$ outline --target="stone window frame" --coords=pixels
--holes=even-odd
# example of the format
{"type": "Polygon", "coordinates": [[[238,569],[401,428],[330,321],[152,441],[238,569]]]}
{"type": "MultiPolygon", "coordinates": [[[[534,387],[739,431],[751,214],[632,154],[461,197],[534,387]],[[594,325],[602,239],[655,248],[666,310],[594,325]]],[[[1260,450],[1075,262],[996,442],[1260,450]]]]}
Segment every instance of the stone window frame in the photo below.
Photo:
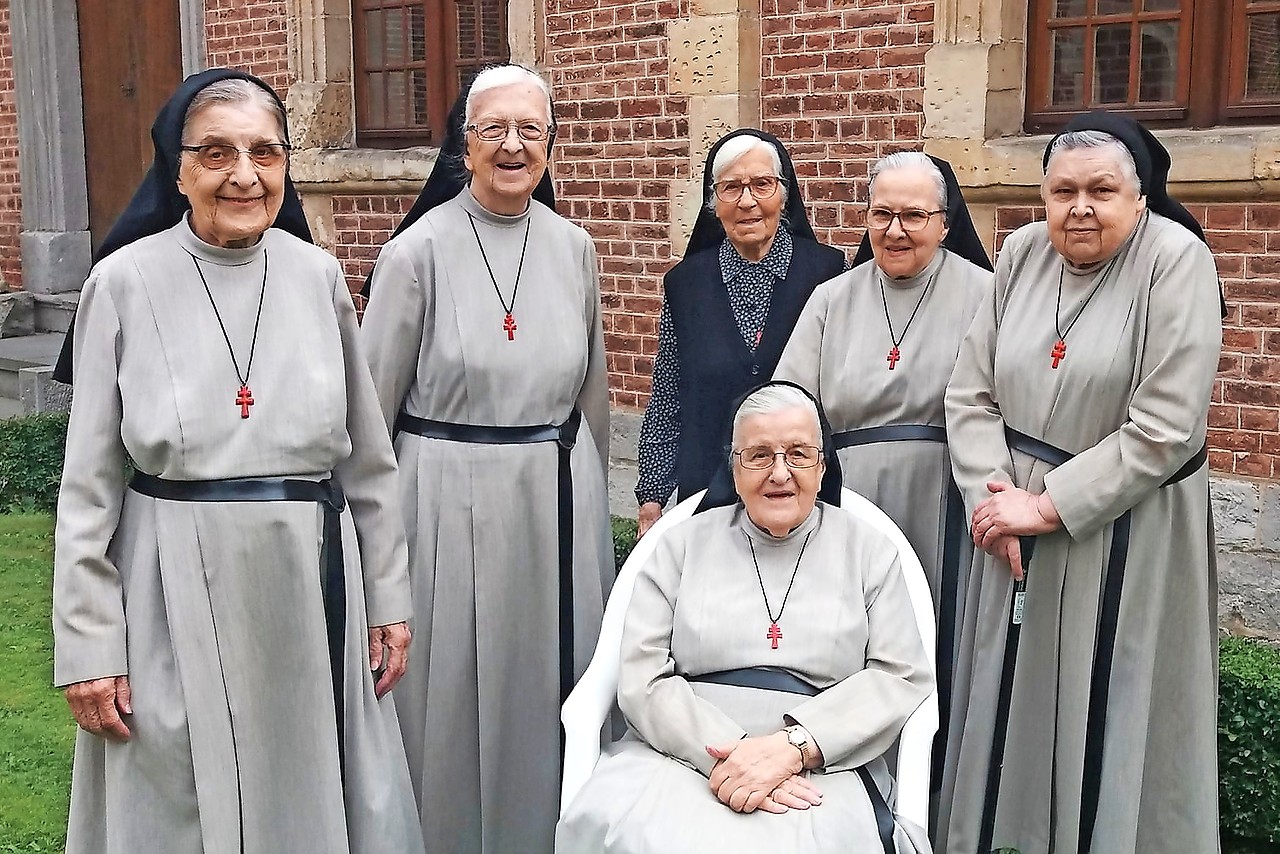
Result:
{"type": "MultiPolygon", "coordinates": [[[[1026,86],[1027,3],[1023,0],[937,0],[935,8],[935,43],[925,55],[924,150],[951,162],[989,249],[993,249],[996,207],[1038,203],[1042,153],[1050,135],[1027,135],[1022,132],[1026,86]]],[[[1247,200],[1280,195],[1280,126],[1222,127],[1201,130],[1175,129],[1154,131],[1172,154],[1171,191],[1181,200],[1247,200]]]]}

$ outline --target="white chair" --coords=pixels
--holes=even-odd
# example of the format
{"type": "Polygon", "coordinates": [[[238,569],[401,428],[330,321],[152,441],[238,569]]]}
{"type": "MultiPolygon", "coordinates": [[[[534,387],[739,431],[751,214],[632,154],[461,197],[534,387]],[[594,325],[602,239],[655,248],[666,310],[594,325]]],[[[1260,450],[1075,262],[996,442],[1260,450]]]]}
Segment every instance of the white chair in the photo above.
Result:
{"type": "MultiPolygon", "coordinates": [[[[699,493],[684,500],[665,514],[638,543],[620,571],[606,606],[597,647],[585,673],[563,705],[561,717],[566,733],[566,740],[561,800],[562,815],[589,777],[600,755],[600,736],[616,698],[623,624],[637,574],[655,549],[657,541],[669,528],[690,517],[703,495],[699,493]]],[[[936,690],[912,714],[904,726],[898,744],[896,780],[897,784],[896,815],[927,828],[932,740],[939,724],[936,690]]],[[[936,629],[931,594],[922,566],[902,532],[886,514],[867,499],[844,488],[841,508],[875,527],[891,539],[898,548],[904,577],[929,665],[933,669],[936,629]]]]}

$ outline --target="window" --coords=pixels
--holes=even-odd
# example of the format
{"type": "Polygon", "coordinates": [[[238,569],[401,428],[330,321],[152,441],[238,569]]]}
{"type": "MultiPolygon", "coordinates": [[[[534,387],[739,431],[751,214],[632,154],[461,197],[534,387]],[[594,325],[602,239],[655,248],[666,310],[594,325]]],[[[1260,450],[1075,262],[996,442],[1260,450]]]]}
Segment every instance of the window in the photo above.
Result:
{"type": "Polygon", "coordinates": [[[507,0],[353,0],[353,34],[356,68],[355,94],[358,145],[377,147],[438,144],[444,135],[447,113],[461,86],[483,66],[508,61],[507,0]]]}
{"type": "Polygon", "coordinates": [[[1028,41],[1027,131],[1053,131],[1079,112],[1098,107],[1123,111],[1154,125],[1199,127],[1280,118],[1280,0],[1031,0],[1028,41]]]}

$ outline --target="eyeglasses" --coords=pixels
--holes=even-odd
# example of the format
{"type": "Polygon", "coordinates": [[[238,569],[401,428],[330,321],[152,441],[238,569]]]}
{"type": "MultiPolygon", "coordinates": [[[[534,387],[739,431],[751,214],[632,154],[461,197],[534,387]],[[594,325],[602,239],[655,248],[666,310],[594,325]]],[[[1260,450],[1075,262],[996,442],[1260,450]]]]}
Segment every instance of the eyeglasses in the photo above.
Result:
{"type": "Polygon", "coordinates": [[[944,210],[927,211],[918,209],[909,209],[901,211],[893,211],[883,208],[870,208],[867,213],[866,222],[868,227],[875,230],[888,230],[896,217],[904,231],[913,232],[924,229],[929,223],[932,217],[939,214],[945,214],[944,210]]]}
{"type": "Polygon", "coordinates": [[[744,469],[759,470],[773,468],[776,457],[781,456],[785,464],[792,469],[807,469],[816,466],[822,458],[822,450],[814,446],[801,444],[792,446],[782,451],[775,451],[772,447],[763,445],[744,448],[733,452],[738,458],[744,469]]]}
{"type": "Polygon", "coordinates": [[[740,200],[744,192],[749,189],[753,198],[758,201],[772,197],[778,191],[780,180],[775,176],[760,176],[746,182],[738,181],[732,181],[720,182],[713,185],[713,189],[718,199],[727,203],[735,203],[740,200]]]}
{"type": "Polygon", "coordinates": [[[218,144],[214,143],[196,146],[182,145],[180,150],[194,153],[196,162],[204,168],[216,171],[229,171],[235,167],[241,154],[247,154],[255,167],[269,170],[281,168],[286,162],[288,153],[292,147],[286,143],[261,143],[246,149],[227,144],[218,144]]]}
{"type": "Polygon", "coordinates": [[[465,126],[464,131],[475,133],[479,139],[488,142],[496,142],[505,141],[513,127],[520,139],[526,141],[535,142],[544,140],[555,135],[555,124],[550,125],[530,120],[518,121],[520,122],[500,121],[489,121],[465,126]]]}

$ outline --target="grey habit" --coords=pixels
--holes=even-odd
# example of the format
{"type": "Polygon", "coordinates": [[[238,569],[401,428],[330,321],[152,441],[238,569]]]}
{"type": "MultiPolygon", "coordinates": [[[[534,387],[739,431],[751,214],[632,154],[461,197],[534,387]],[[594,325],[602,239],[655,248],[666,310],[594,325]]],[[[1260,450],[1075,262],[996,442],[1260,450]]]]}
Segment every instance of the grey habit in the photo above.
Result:
{"type": "MultiPolygon", "coordinates": [[[[773,377],[793,381],[812,391],[823,408],[835,433],[893,425],[945,426],[943,398],[964,334],[979,304],[991,289],[991,273],[941,247],[927,267],[915,276],[897,280],[886,277],[873,262],[865,263],[819,286],[807,302],[773,377]],[[885,317],[886,303],[901,357],[891,371],[886,358],[893,343],[885,317]]],[[[934,597],[935,611],[941,613],[942,571],[946,510],[952,479],[947,444],[925,439],[857,444],[838,451],[845,486],[875,502],[903,530],[925,569],[934,597]]],[[[973,547],[962,526],[951,545],[957,566],[965,569],[957,575],[950,611],[955,614],[963,607],[964,587],[973,547]]],[[[954,649],[955,639],[940,639],[939,648],[954,649]]],[[[939,663],[949,674],[953,661],[939,663]]]]}
{"type": "MultiPolygon", "coordinates": [[[[1115,267],[1087,306],[1086,299],[1107,265],[1080,272],[1067,266],[1049,241],[1045,223],[1028,224],[1009,237],[999,258],[993,295],[984,301],[965,340],[945,401],[954,469],[971,511],[988,495],[987,481],[1002,481],[1051,496],[1064,527],[1036,539],[1030,563],[992,842],[995,848],[1013,847],[1026,854],[1088,850],[1096,854],[1212,854],[1218,850],[1216,735],[1216,572],[1205,466],[1174,485],[1161,486],[1202,448],[1221,335],[1215,264],[1206,246],[1185,228],[1155,213],[1147,213],[1117,254],[1115,267]],[[1090,685],[1099,643],[1101,587],[1117,564],[1108,559],[1117,518],[1129,510],[1131,527],[1109,682],[1090,685]],[[1008,445],[1005,425],[1076,455],[1056,468],[1008,445]],[[1051,367],[1057,288],[1062,275],[1061,325],[1080,315],[1066,336],[1067,356],[1056,370],[1051,367]],[[1081,844],[1082,802],[1090,782],[1099,787],[1093,836],[1081,844]],[[1101,747],[1101,769],[1086,780],[1084,750],[1091,738],[1101,747]],[[1091,693],[1109,689],[1104,716],[1089,716],[1091,693]]],[[[978,847],[1013,585],[1007,564],[978,552],[970,579],[937,843],[940,850],[973,853],[978,847]]]]}
{"type": "MultiPolygon", "coordinates": [[[[437,850],[453,852],[550,852],[558,810],[560,758],[557,491],[557,445],[553,442],[517,445],[473,444],[400,432],[395,439],[413,582],[415,649],[407,674],[395,692],[423,831],[437,850]]],[[[588,235],[535,200],[517,217],[489,213],[465,188],[456,198],[433,209],[383,248],[375,270],[377,283],[361,329],[388,429],[400,410],[421,418],[461,424],[509,426],[561,424],[577,406],[584,416],[571,459],[574,495],[574,675],[579,677],[595,647],[605,595],[614,575],[604,470],[608,454],[608,394],[595,249],[588,235]],[[511,341],[503,327],[505,311],[489,277],[467,214],[471,215],[508,305],[528,226],[528,246],[513,310],[517,328],[511,341]]]]}
{"type": "MultiPolygon", "coordinates": [[[[894,786],[882,755],[892,746],[907,718],[931,691],[932,681],[893,544],[847,513],[819,503],[805,522],[784,538],[774,538],[751,523],[740,505],[711,509],[670,530],[638,577],[624,627],[618,701],[631,727],[626,737],[609,749],[563,818],[556,841],[559,854],[705,852],[869,852],[882,850],[868,793],[854,768],[865,765],[891,806],[894,786]],[[806,727],[824,753],[826,766],[809,777],[824,796],[823,804],[800,812],[738,814],[717,800],[707,783],[715,762],[704,746],[777,731],[785,725],[784,714],[806,727]],[[759,665],[781,668],[823,690],[815,696],[690,681],[687,676],[759,665]],[[752,541],[770,603],[777,609],[795,569],[795,584],[778,623],[783,635],[775,650],[766,635],[770,623],[746,538],[752,541]]],[[[894,837],[900,854],[929,851],[922,829],[898,825],[894,837]]]]}
{"type": "Polygon", "coordinates": [[[79,732],[74,762],[67,850],[73,854],[279,854],[397,854],[421,850],[393,702],[376,700],[368,660],[368,626],[404,621],[409,615],[406,551],[395,486],[395,464],[358,340],[354,308],[336,260],[314,246],[274,228],[250,249],[220,249],[199,241],[185,222],[117,251],[94,267],[81,296],[75,333],[75,389],[56,527],[54,599],[55,681],[61,685],[127,673],[132,691],[131,740],[122,744],[79,732]],[[125,452],[142,472],[177,480],[280,476],[317,479],[333,471],[349,498],[342,520],[347,599],[345,669],[345,786],[341,775],[320,583],[321,508],[310,502],[220,503],[156,500],[125,488],[125,452]],[[264,266],[270,267],[251,381],[255,403],[247,420],[234,403],[238,386],[225,341],[190,255],[198,257],[242,367],[250,348],[264,266]]]}

